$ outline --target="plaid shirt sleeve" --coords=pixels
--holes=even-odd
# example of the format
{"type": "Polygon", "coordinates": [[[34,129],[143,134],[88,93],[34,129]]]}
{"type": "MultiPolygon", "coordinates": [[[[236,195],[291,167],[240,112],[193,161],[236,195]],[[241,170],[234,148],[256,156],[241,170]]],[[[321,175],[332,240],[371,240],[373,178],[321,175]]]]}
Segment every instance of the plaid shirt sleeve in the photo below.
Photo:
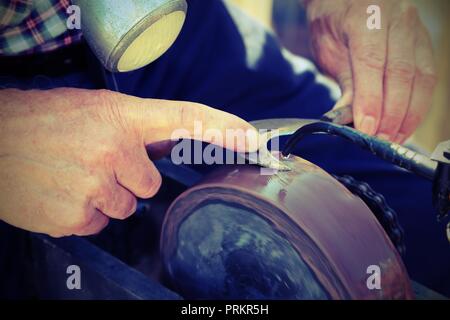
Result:
{"type": "Polygon", "coordinates": [[[15,26],[22,22],[26,17],[28,17],[31,12],[32,6],[32,0],[0,0],[0,28],[8,26],[15,26]]]}
{"type": "Polygon", "coordinates": [[[28,54],[51,51],[61,47],[67,46],[81,39],[81,30],[68,30],[66,23],[68,16],[66,11],[70,4],[70,0],[0,0],[0,55],[11,55],[28,54]]]}

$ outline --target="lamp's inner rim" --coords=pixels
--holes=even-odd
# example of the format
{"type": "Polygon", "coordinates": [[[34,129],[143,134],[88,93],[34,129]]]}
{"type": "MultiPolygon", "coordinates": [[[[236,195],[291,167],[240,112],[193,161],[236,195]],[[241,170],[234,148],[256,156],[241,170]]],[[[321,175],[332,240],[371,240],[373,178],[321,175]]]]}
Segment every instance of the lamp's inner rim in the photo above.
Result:
{"type": "MultiPolygon", "coordinates": [[[[121,72],[125,72],[138,69],[152,62],[157,59],[169,49],[175,41],[184,23],[186,15],[184,11],[177,10],[165,15],[160,16],[157,20],[150,24],[146,29],[138,28],[126,35],[120,42],[117,47],[116,53],[111,54],[109,64],[114,67],[111,69],[116,69],[121,72]]],[[[154,16],[150,15],[145,19],[154,19],[154,16]]],[[[146,21],[142,21],[138,24],[142,25],[146,24],[146,21]]]]}

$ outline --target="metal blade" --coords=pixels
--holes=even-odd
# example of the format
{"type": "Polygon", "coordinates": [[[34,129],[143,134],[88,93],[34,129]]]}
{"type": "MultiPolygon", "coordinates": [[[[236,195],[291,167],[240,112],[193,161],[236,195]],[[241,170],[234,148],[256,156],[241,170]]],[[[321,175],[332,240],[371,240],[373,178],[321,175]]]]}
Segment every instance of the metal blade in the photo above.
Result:
{"type": "Polygon", "coordinates": [[[245,158],[251,163],[259,165],[263,167],[281,171],[290,171],[291,169],[278,158],[274,156],[268,148],[267,149],[268,142],[274,138],[293,134],[300,128],[304,126],[318,121],[319,120],[308,119],[286,118],[282,118],[278,119],[270,119],[258,120],[250,122],[260,133],[261,140],[260,141],[260,146],[258,152],[245,154],[245,158]]]}
{"type": "Polygon", "coordinates": [[[271,139],[277,136],[283,136],[290,135],[296,132],[300,128],[306,125],[317,122],[320,120],[314,119],[287,118],[280,118],[278,119],[266,119],[253,121],[249,122],[257,129],[260,130],[275,131],[270,139],[271,139]]]}

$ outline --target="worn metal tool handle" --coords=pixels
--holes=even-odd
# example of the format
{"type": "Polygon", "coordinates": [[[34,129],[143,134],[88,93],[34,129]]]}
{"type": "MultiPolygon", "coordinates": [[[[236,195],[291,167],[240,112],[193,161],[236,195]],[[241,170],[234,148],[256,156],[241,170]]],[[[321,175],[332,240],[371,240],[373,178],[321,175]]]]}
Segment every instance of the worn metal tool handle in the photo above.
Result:
{"type": "MultiPolygon", "coordinates": [[[[391,150],[387,154],[388,157],[384,157],[386,148],[386,143],[380,145],[376,138],[372,138],[372,148],[381,149],[381,157],[422,176],[433,181],[433,203],[438,212],[438,220],[443,219],[450,211],[450,141],[441,142],[434,151],[430,159],[421,155],[414,155],[414,152],[403,147],[393,144],[390,145],[391,150]],[[395,150],[394,154],[392,150],[395,150]]],[[[320,120],[342,125],[352,124],[353,120],[353,109],[351,105],[347,105],[332,110],[323,115],[320,120]]],[[[375,154],[380,155],[377,151],[375,154]]]]}
{"type": "Polygon", "coordinates": [[[399,145],[368,135],[349,127],[329,122],[318,121],[304,126],[297,130],[290,138],[282,152],[285,156],[289,155],[300,141],[307,135],[314,134],[328,134],[342,137],[360,146],[365,149],[369,150],[375,155],[396,165],[412,172],[429,180],[433,180],[437,166],[436,162],[421,154],[399,145]]]}

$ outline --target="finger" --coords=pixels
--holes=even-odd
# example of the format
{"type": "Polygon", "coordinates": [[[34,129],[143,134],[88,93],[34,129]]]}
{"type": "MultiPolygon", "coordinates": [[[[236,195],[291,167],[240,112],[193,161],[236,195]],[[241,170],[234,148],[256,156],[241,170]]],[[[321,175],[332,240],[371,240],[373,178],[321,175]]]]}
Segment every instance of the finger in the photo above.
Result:
{"type": "Polygon", "coordinates": [[[146,199],[154,196],[159,189],[162,183],[162,178],[156,167],[154,165],[149,158],[144,147],[136,146],[133,148],[127,148],[127,150],[131,150],[129,153],[118,158],[118,160],[114,165],[114,172],[118,183],[138,197],[146,199]]]}
{"type": "Polygon", "coordinates": [[[311,23],[310,28],[312,34],[320,34],[320,36],[312,37],[312,46],[316,60],[323,71],[324,71],[338,82],[341,89],[342,95],[333,108],[333,109],[342,107],[351,104],[353,99],[353,77],[348,48],[345,45],[342,40],[318,20],[311,23]]]}
{"type": "Polygon", "coordinates": [[[349,35],[349,44],[352,68],[354,95],[353,99],[354,121],[356,128],[365,133],[372,135],[376,133],[378,128],[382,113],[383,99],[383,78],[386,58],[387,40],[387,28],[368,30],[365,23],[359,19],[355,19],[353,29],[349,35]]]}
{"type": "Polygon", "coordinates": [[[378,132],[376,133],[380,138],[393,141],[396,137],[409,108],[416,65],[415,53],[416,39],[416,34],[415,30],[419,21],[415,7],[409,5],[395,17],[389,29],[388,51],[384,79],[384,90],[383,111],[378,132]]]}
{"type": "Polygon", "coordinates": [[[430,37],[426,29],[422,26],[417,33],[416,58],[416,69],[410,105],[408,112],[403,122],[399,132],[396,138],[396,141],[402,143],[413,133],[421,122],[425,117],[428,111],[431,106],[433,94],[437,79],[433,55],[432,45],[430,37]]]}
{"type": "Polygon", "coordinates": [[[100,211],[105,215],[109,217],[122,220],[125,219],[131,215],[136,211],[137,201],[135,196],[129,191],[123,187],[119,185],[116,181],[112,181],[106,185],[95,198],[92,202],[93,206],[100,211]]]}
{"type": "Polygon", "coordinates": [[[101,231],[107,226],[109,222],[109,218],[103,214],[103,213],[98,210],[96,210],[92,213],[92,217],[90,222],[83,228],[79,231],[77,231],[73,234],[80,236],[85,236],[97,234],[101,231]]]}
{"type": "Polygon", "coordinates": [[[328,112],[323,115],[320,119],[320,120],[337,124],[343,125],[347,125],[353,123],[353,109],[351,105],[352,104],[348,104],[337,108],[335,108],[328,112]]]}
{"type": "Polygon", "coordinates": [[[121,103],[126,109],[126,113],[130,123],[137,130],[141,132],[145,145],[161,141],[170,140],[177,140],[181,138],[188,138],[216,144],[223,147],[237,151],[243,152],[248,151],[256,151],[258,146],[257,140],[258,136],[254,127],[244,120],[229,113],[212,108],[201,104],[189,102],[148,99],[142,99],[130,96],[122,95],[121,99],[121,103]],[[227,134],[240,134],[239,144],[235,144],[233,139],[227,139],[227,134]],[[208,131],[217,133],[215,134],[204,134],[208,131]]]}

